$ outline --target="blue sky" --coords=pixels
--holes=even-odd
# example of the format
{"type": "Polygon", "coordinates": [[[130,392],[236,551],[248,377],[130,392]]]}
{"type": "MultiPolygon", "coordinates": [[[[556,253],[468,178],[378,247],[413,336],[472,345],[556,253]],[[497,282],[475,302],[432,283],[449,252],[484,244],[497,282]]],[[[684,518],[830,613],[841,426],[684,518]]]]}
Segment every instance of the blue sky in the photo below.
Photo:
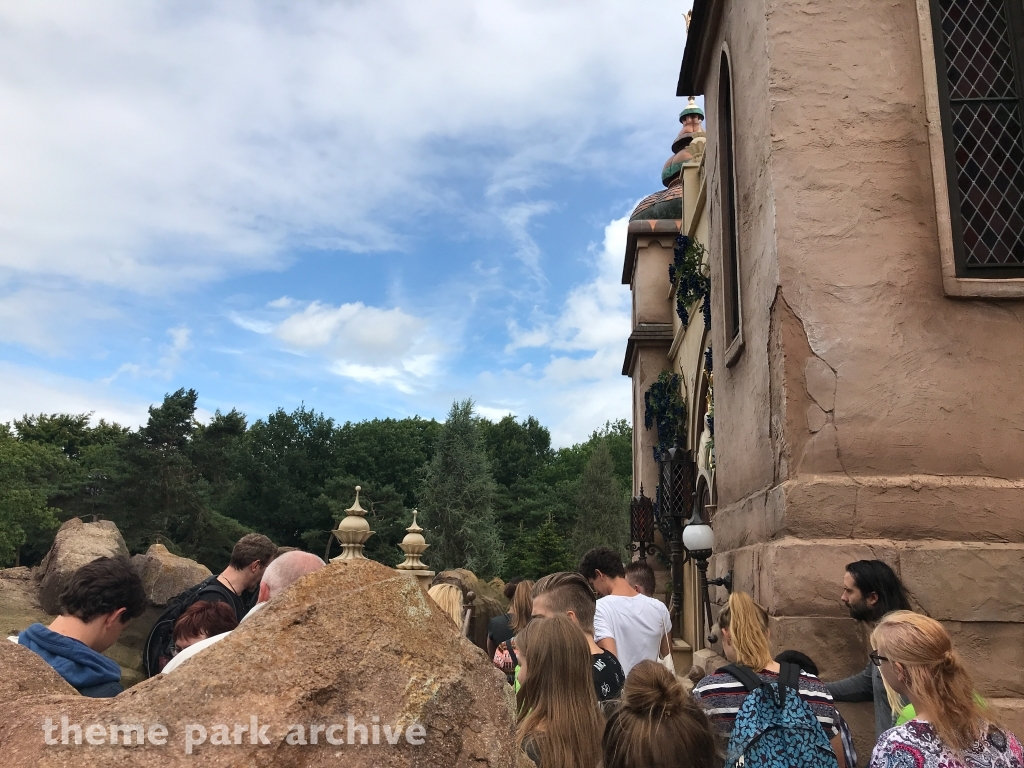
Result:
{"type": "Polygon", "coordinates": [[[685,38],[686,0],[600,0],[260,3],[151,3],[8,3],[0,17],[0,422],[28,412],[87,411],[131,425],[144,422],[147,406],[180,386],[198,389],[202,416],[236,406],[253,419],[304,403],[341,421],[418,414],[442,419],[454,398],[473,397],[484,415],[536,415],[561,445],[578,441],[609,419],[630,417],[630,382],[619,373],[629,326],[629,290],[620,284],[626,217],[638,199],[656,190],[684,102],[673,95],[685,38]]]}

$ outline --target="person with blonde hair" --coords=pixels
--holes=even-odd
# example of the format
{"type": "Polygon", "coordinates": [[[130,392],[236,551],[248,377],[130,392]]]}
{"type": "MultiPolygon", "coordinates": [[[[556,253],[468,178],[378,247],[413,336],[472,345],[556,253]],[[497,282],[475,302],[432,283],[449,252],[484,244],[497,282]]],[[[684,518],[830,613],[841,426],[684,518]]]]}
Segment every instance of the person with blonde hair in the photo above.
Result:
{"type": "Polygon", "coordinates": [[[627,678],[622,693],[621,704],[609,718],[603,736],[604,768],[717,768],[722,765],[722,758],[708,717],[675,676],[662,665],[645,659],[634,666],[627,678]]]}
{"type": "Polygon", "coordinates": [[[517,694],[519,717],[516,742],[539,768],[597,768],[601,760],[601,741],[604,724],[592,682],[590,649],[580,629],[566,617],[560,615],[550,618],[538,618],[531,621],[517,637],[520,664],[519,679],[521,686],[517,694]]]}
{"type": "MultiPolygon", "coordinates": [[[[822,764],[845,766],[837,713],[831,696],[822,682],[796,665],[777,663],[772,657],[770,650],[769,616],[766,610],[755,602],[748,593],[732,592],[718,619],[724,654],[731,663],[714,674],[704,677],[693,689],[693,695],[708,714],[713,725],[722,736],[730,739],[730,758],[737,758],[735,751],[745,749],[731,738],[741,720],[745,721],[752,708],[763,698],[761,691],[765,690],[778,701],[780,710],[788,697],[784,691],[794,691],[809,711],[799,713],[813,724],[815,718],[823,731],[824,740],[819,742],[825,752],[822,764]],[[832,754],[826,754],[830,745],[832,754]]],[[[809,732],[811,738],[817,737],[817,733],[809,732]]]]}
{"type": "Polygon", "coordinates": [[[915,719],[884,732],[875,747],[868,768],[885,768],[896,765],[911,765],[917,768],[1016,768],[1024,764],[1021,745],[1014,735],[996,725],[978,703],[972,682],[942,625],[929,617],[908,611],[895,611],[884,616],[872,632],[871,662],[879,668],[883,680],[892,692],[909,700],[915,709],[915,719]]]}
{"type": "Polygon", "coordinates": [[[462,630],[464,609],[463,592],[458,586],[448,583],[438,583],[428,588],[428,594],[441,609],[445,613],[451,618],[461,633],[462,630]]]}

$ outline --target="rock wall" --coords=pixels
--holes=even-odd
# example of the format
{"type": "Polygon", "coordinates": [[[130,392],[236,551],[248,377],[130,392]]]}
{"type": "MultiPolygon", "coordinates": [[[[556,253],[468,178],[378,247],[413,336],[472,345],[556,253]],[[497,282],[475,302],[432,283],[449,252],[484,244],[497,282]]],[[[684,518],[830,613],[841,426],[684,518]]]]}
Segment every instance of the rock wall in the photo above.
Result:
{"type": "Polygon", "coordinates": [[[42,768],[142,766],[322,766],[344,764],[350,768],[402,766],[513,768],[522,757],[514,744],[514,707],[510,688],[482,652],[460,634],[413,580],[373,561],[336,562],[304,578],[223,641],[189,660],[172,674],[149,679],[114,699],[94,700],[68,694],[67,686],[32,653],[13,644],[0,644],[0,695],[13,706],[0,723],[0,764],[42,768]],[[109,742],[109,727],[139,722],[148,734],[154,724],[167,728],[166,745],[45,745],[42,724],[48,716],[59,725],[64,715],[71,724],[97,724],[109,742]],[[285,738],[301,723],[309,740],[309,724],[341,725],[341,729],[320,730],[318,744],[288,744],[285,738]],[[239,744],[213,744],[216,724],[227,724],[228,741],[233,741],[235,724],[249,728],[253,716],[257,721],[255,745],[248,730],[240,731],[239,744]],[[381,725],[380,744],[360,744],[361,731],[353,729],[353,744],[348,743],[349,716],[354,726],[365,725],[371,742],[374,725],[381,725]],[[387,745],[383,725],[405,731],[395,746],[387,745]],[[423,725],[422,744],[408,743],[421,737],[407,726],[423,725]],[[208,737],[197,744],[199,731],[190,725],[203,725],[208,737]],[[324,743],[328,735],[343,744],[324,743]]]}

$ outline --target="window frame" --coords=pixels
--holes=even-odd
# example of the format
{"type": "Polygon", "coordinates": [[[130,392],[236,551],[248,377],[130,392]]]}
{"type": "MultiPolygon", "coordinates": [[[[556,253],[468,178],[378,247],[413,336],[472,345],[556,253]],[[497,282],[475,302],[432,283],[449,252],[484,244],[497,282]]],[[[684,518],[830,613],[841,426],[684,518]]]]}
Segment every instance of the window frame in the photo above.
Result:
{"type": "MultiPolygon", "coordinates": [[[[952,131],[952,106],[950,97],[939,0],[917,0],[931,156],[944,290],[948,296],[1008,298],[1024,297],[1024,265],[993,267],[967,267],[964,243],[959,187],[957,182],[959,170],[955,156],[955,141],[952,131]]],[[[1024,120],[1024,33],[1024,18],[1024,3],[1019,0],[1001,0],[1005,11],[1020,114],[1024,120]]]]}
{"type": "Polygon", "coordinates": [[[718,90],[716,109],[718,120],[718,155],[717,159],[721,215],[723,296],[723,328],[726,351],[724,358],[726,367],[731,367],[737,362],[744,347],[740,255],[739,220],[739,198],[736,179],[735,138],[735,115],[731,69],[731,58],[727,49],[723,46],[720,60],[718,90]]]}

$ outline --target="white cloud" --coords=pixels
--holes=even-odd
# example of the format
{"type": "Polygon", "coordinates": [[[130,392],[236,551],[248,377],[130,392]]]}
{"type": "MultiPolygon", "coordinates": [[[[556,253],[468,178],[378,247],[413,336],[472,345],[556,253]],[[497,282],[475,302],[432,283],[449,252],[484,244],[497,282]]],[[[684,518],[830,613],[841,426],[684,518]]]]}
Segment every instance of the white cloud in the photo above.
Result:
{"type": "Polygon", "coordinates": [[[621,268],[628,225],[628,216],[613,221],[605,227],[603,246],[591,248],[593,278],[569,292],[557,316],[550,318],[539,317],[531,328],[522,329],[514,322],[509,323],[510,342],[506,348],[506,353],[535,348],[568,354],[553,354],[538,376],[529,368],[484,375],[480,380],[489,398],[503,394],[550,426],[554,445],[566,445],[586,439],[593,430],[608,421],[631,417],[631,382],[621,375],[621,364],[631,326],[629,289],[621,284],[621,268]]]}
{"type": "Polygon", "coordinates": [[[84,334],[86,327],[96,323],[105,323],[118,318],[119,314],[116,310],[83,293],[52,287],[25,287],[0,296],[0,343],[14,343],[48,355],[67,355],[84,334]]]}
{"type": "Polygon", "coordinates": [[[474,410],[476,414],[492,421],[496,422],[510,415],[514,417],[517,415],[512,409],[505,407],[496,407],[481,405],[474,402],[474,410]]]}
{"type": "MultiPolygon", "coordinates": [[[[612,0],[585,3],[502,0],[299,4],[224,3],[191,7],[120,0],[86,4],[67,2],[7,4],[0,12],[0,147],[0,275],[57,275],[139,291],[158,292],[214,279],[239,269],[262,269],[281,264],[292,247],[364,250],[400,247],[395,229],[419,212],[464,204],[437,183],[440,174],[488,169],[492,197],[537,186],[547,165],[611,168],[632,158],[601,154],[598,138],[664,120],[652,110],[670,95],[672,70],[655,79],[647,69],[656,44],[677,60],[684,38],[679,6],[662,0],[639,16],[633,6],[612,0]],[[656,11],[664,21],[652,38],[649,20],[656,11]]],[[[507,219],[527,265],[537,258],[525,227],[537,204],[529,204],[507,219]]]]}
{"type": "Polygon", "coordinates": [[[275,336],[290,349],[321,354],[331,361],[330,369],[338,375],[359,382],[391,385],[402,392],[411,393],[419,381],[437,375],[444,347],[435,336],[428,322],[422,318],[407,313],[399,308],[383,309],[358,302],[332,306],[315,301],[280,322],[275,329],[275,336]]]}
{"type": "Polygon", "coordinates": [[[58,375],[39,369],[0,361],[0,422],[7,422],[27,414],[48,413],[94,413],[94,420],[102,418],[128,426],[136,427],[147,422],[149,403],[129,392],[111,387],[101,382],[91,382],[71,377],[58,375]]]}
{"type": "Polygon", "coordinates": [[[157,377],[170,380],[182,364],[182,354],[191,348],[191,330],[185,326],[179,326],[168,329],[167,333],[171,338],[171,343],[159,346],[160,356],[156,364],[142,364],[134,362],[128,362],[121,364],[111,376],[101,380],[105,384],[111,384],[123,374],[129,374],[135,377],[157,377]]]}
{"type": "Polygon", "coordinates": [[[593,247],[595,276],[593,280],[570,291],[558,316],[551,319],[540,318],[534,327],[522,329],[514,321],[509,324],[511,340],[505,349],[509,352],[529,347],[549,347],[556,350],[606,352],[619,348],[624,344],[630,328],[630,293],[620,280],[628,223],[628,216],[611,222],[605,229],[603,247],[599,250],[593,247]]]}

